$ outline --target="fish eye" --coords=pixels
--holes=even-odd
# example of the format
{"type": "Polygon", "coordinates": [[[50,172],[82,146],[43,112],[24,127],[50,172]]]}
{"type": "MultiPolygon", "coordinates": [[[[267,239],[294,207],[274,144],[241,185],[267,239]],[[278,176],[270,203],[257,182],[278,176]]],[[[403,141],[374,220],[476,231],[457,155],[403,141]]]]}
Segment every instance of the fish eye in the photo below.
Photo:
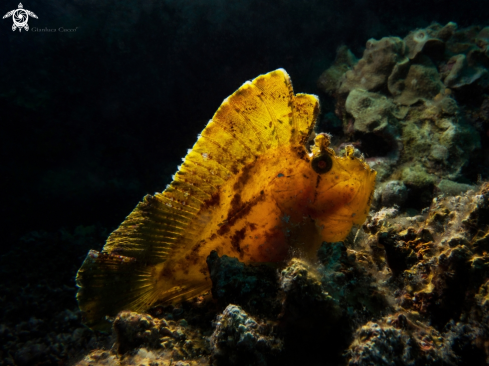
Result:
{"type": "Polygon", "coordinates": [[[331,170],[333,164],[332,163],[332,159],[329,154],[325,153],[315,157],[314,157],[311,163],[313,170],[319,174],[323,174],[326,173],[331,170]]]}

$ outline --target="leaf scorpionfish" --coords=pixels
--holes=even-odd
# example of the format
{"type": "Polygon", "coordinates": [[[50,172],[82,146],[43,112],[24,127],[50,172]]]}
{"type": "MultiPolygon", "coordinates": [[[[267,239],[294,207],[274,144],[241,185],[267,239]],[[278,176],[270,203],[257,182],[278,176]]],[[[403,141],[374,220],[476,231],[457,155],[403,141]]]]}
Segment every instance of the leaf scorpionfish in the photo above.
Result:
{"type": "Polygon", "coordinates": [[[360,158],[355,157],[353,146],[347,146],[345,156],[337,156],[329,146],[331,138],[326,134],[317,134],[311,149],[307,145],[319,112],[319,99],[314,95],[294,93],[290,79],[285,70],[279,69],[247,82],[223,102],[184,159],[171,184],[161,193],[146,196],[109,237],[102,251],[90,250],[77,275],[77,298],[85,323],[93,329],[105,330],[111,324],[105,319],[123,310],[144,311],[155,305],[190,299],[209,291],[211,284],[206,259],[211,251],[238,258],[245,263],[285,261],[292,253],[299,253],[306,258],[313,258],[323,241],[331,242],[344,240],[354,224],[362,225],[369,210],[375,184],[376,173],[360,158]]]}

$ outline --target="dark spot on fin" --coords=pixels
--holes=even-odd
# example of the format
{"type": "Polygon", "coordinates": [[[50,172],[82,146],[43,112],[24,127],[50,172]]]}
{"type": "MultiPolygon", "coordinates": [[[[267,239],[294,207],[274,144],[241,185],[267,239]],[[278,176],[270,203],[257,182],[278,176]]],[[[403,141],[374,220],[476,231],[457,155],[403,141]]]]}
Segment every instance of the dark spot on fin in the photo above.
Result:
{"type": "Polygon", "coordinates": [[[231,209],[229,210],[227,220],[220,227],[216,234],[222,235],[228,232],[235,222],[240,219],[247,215],[254,206],[260,201],[264,198],[264,191],[260,191],[261,195],[248,202],[241,203],[241,196],[237,194],[233,199],[231,203],[231,209]]]}
{"type": "Polygon", "coordinates": [[[236,181],[233,187],[234,191],[240,191],[245,185],[246,184],[250,177],[250,171],[255,164],[251,163],[243,167],[240,175],[236,181]]]}
{"type": "Polygon", "coordinates": [[[231,238],[231,242],[232,246],[238,253],[242,253],[242,250],[240,246],[240,242],[245,238],[246,227],[245,227],[240,230],[236,230],[235,233],[231,238]]]}
{"type": "Polygon", "coordinates": [[[208,200],[204,201],[204,207],[209,208],[214,206],[218,206],[220,203],[220,196],[219,192],[215,192],[208,200]]]}

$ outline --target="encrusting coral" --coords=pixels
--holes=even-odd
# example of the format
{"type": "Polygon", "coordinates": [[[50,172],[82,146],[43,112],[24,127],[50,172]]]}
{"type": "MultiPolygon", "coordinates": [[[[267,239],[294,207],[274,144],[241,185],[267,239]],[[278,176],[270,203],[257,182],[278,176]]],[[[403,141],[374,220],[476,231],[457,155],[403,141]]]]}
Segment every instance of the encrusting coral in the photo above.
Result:
{"type": "MultiPolygon", "coordinates": [[[[472,27],[459,30],[454,22],[443,26],[435,23],[426,28],[412,31],[403,39],[396,37],[385,37],[380,40],[368,39],[362,59],[357,61],[345,45],[339,49],[337,60],[318,80],[318,86],[336,100],[336,114],[343,122],[344,132],[348,140],[353,141],[365,154],[369,163],[378,171],[382,190],[386,181],[401,180],[410,190],[412,200],[419,209],[428,203],[431,197],[420,195],[420,191],[432,190],[441,180],[460,182],[465,180],[464,172],[472,164],[477,164],[475,157],[479,151],[484,134],[461,107],[469,101],[473,104],[482,102],[480,96],[489,91],[489,76],[486,69],[489,64],[487,49],[488,28],[472,27]]],[[[482,173],[487,175],[487,168],[482,173]]]]}

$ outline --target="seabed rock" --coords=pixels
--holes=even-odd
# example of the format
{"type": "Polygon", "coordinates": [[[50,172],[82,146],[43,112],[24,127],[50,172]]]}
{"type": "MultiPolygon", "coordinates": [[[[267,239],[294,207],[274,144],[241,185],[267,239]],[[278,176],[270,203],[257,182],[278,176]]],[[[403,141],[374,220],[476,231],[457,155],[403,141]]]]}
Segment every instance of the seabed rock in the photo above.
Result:
{"type": "Polygon", "coordinates": [[[221,315],[217,317],[215,329],[211,337],[212,363],[216,365],[267,365],[277,354],[281,352],[283,345],[283,341],[273,335],[273,327],[265,322],[258,321],[251,317],[238,306],[234,305],[228,305],[221,315]]]}
{"type": "Polygon", "coordinates": [[[239,261],[239,259],[226,256],[219,257],[216,251],[212,251],[207,259],[211,279],[213,283],[212,293],[213,297],[224,307],[231,303],[240,305],[247,311],[254,314],[256,313],[265,314],[272,316],[278,314],[279,310],[279,303],[276,299],[276,295],[279,289],[277,282],[277,273],[272,267],[264,265],[254,266],[247,266],[239,261]]]}

